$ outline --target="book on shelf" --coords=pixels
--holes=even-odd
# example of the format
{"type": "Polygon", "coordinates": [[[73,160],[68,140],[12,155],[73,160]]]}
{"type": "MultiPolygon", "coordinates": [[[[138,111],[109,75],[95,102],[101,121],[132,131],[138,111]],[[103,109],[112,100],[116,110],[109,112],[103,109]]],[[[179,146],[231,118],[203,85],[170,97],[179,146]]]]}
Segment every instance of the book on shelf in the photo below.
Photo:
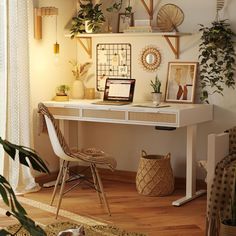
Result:
{"type": "Polygon", "coordinates": [[[157,27],[147,26],[129,26],[128,28],[124,30],[124,33],[133,33],[148,32],[160,32],[160,31],[157,27]]]}

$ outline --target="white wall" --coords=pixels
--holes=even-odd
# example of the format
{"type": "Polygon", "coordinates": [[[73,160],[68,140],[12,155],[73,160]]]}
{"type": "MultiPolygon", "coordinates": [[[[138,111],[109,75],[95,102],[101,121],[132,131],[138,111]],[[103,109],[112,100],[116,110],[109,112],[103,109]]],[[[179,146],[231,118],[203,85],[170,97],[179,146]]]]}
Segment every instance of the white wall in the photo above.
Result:
{"type": "MultiPolygon", "coordinates": [[[[93,146],[102,148],[116,158],[118,163],[118,169],[135,171],[137,168],[141,150],[143,149],[150,153],[164,154],[171,151],[173,168],[176,176],[185,176],[185,168],[186,129],[182,128],[174,131],[157,131],[153,127],[133,126],[113,124],[97,124],[88,122],[80,125],[80,139],[85,147],[93,146]]],[[[72,76],[68,60],[74,58],[76,46],[75,42],[63,37],[63,27],[74,12],[75,1],[68,1],[58,0],[56,1],[42,0],[38,2],[43,5],[57,6],[59,10],[58,24],[60,33],[59,40],[62,51],[60,55],[59,66],[54,64],[51,49],[54,37],[54,26],[51,18],[44,20],[44,33],[42,42],[37,42],[32,39],[31,55],[32,69],[32,95],[34,109],[39,101],[51,99],[54,94],[55,88],[58,84],[66,82],[72,83],[72,76]]],[[[121,37],[111,38],[105,37],[93,40],[93,59],[94,63],[91,73],[95,73],[95,48],[97,43],[116,42],[122,42],[131,43],[132,47],[132,77],[136,79],[135,100],[143,100],[150,99],[150,95],[151,89],[149,85],[151,79],[155,77],[156,73],[145,72],[140,65],[138,60],[142,49],[148,45],[153,45],[159,48],[162,56],[162,62],[157,72],[162,82],[162,90],[164,93],[167,73],[168,61],[177,61],[163,37],[121,37]]],[[[171,2],[179,6],[183,9],[185,16],[184,22],[179,28],[180,32],[189,32],[194,33],[190,36],[181,37],[180,46],[180,57],[178,61],[197,61],[198,55],[198,47],[200,35],[198,32],[199,24],[208,24],[215,19],[215,0],[205,1],[201,0],[197,1],[158,1],[154,0],[154,6],[155,12],[152,24],[155,25],[156,13],[159,8],[164,4],[171,2]]],[[[211,103],[215,103],[214,116],[214,121],[199,125],[198,128],[198,138],[197,159],[206,159],[207,135],[212,132],[219,132],[234,125],[236,120],[235,90],[226,89],[223,97],[214,97],[210,98],[211,103]]],[[[222,15],[229,19],[233,29],[236,33],[236,16],[233,10],[236,6],[236,2],[229,0],[225,9],[222,15]]],[[[140,1],[136,1],[132,0],[135,19],[144,19],[148,17],[146,12],[140,1]]],[[[42,138],[35,137],[38,148],[44,156],[48,155],[49,148],[44,134],[42,138]]],[[[77,51],[79,61],[87,61],[89,59],[82,49],[78,47],[77,51]]],[[[88,86],[95,86],[95,79],[89,82],[88,86]]],[[[55,158],[50,163],[50,168],[54,169],[55,158]]],[[[51,153],[47,160],[51,160],[52,156],[51,153]]],[[[202,173],[198,172],[198,176],[203,177],[202,173]]],[[[109,1],[100,1],[104,4],[109,1]]],[[[116,21],[114,21],[114,29],[116,25],[116,21]]]]}
{"type": "Polygon", "coordinates": [[[56,87],[62,84],[72,84],[73,76],[71,72],[71,67],[68,61],[76,58],[76,41],[64,37],[64,28],[71,19],[76,9],[76,0],[66,0],[68,1],[60,0],[45,0],[41,1],[34,1],[34,7],[46,7],[53,6],[59,8],[58,23],[58,34],[57,39],[60,46],[60,52],[58,58],[53,54],[53,45],[56,39],[56,35],[55,31],[56,25],[55,16],[51,16],[43,17],[42,22],[42,40],[35,40],[33,37],[33,17],[30,26],[30,39],[31,85],[31,102],[33,111],[34,127],[34,140],[35,148],[48,163],[50,170],[54,171],[58,169],[58,159],[53,155],[47,134],[42,134],[38,137],[37,130],[36,114],[37,108],[37,104],[42,101],[51,100],[55,95],[56,87]]]}

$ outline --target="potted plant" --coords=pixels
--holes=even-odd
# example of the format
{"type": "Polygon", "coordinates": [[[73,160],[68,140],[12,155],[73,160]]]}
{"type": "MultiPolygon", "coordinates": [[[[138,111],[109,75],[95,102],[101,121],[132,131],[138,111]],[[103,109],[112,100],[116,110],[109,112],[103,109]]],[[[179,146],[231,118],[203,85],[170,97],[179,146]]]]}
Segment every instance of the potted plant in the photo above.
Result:
{"type": "Polygon", "coordinates": [[[80,0],[79,0],[80,8],[78,12],[77,16],[72,18],[72,27],[70,33],[71,31],[71,38],[74,38],[76,34],[81,33],[96,33],[100,31],[102,25],[105,20],[105,18],[101,9],[100,8],[101,4],[97,4],[93,5],[92,0],[84,0],[83,1],[87,3],[82,3],[82,0],[80,0]]]}
{"type": "MultiPolygon", "coordinates": [[[[23,227],[32,235],[39,236],[46,236],[46,233],[40,226],[36,225],[34,221],[27,216],[27,212],[25,210],[17,200],[16,196],[10,184],[4,177],[5,176],[0,175],[0,194],[4,203],[10,208],[6,213],[6,215],[16,218],[20,222],[20,227],[18,231],[13,235],[16,235],[19,230],[23,227]]],[[[18,145],[13,144],[6,140],[3,140],[0,136],[0,143],[7,154],[14,160],[15,160],[16,153],[19,153],[19,162],[27,167],[31,166],[35,170],[45,173],[50,173],[47,167],[42,160],[35,151],[26,147],[18,145]]],[[[0,235],[12,235],[4,229],[0,229],[0,235]]]]}
{"type": "MultiPolygon", "coordinates": [[[[121,10],[123,2],[123,0],[118,0],[120,1],[116,1],[111,5],[113,6],[108,7],[106,10],[109,12],[119,12],[121,10]]],[[[128,4],[125,8],[125,14],[127,17],[131,15],[132,10],[132,6],[130,4],[130,0],[129,0],[128,4]]]]}
{"type": "Polygon", "coordinates": [[[203,25],[199,25],[201,26],[200,31],[202,33],[200,46],[199,50],[200,72],[200,84],[201,92],[200,97],[201,101],[209,103],[208,99],[209,95],[216,93],[222,95],[225,86],[230,88],[234,88],[235,84],[234,76],[235,64],[235,55],[234,43],[232,37],[236,35],[230,28],[230,24],[226,22],[226,20],[213,21],[210,27],[206,27],[203,25]]]}
{"type": "MultiPolygon", "coordinates": [[[[112,20],[114,17],[114,13],[118,13],[121,9],[123,4],[123,0],[119,0],[117,1],[116,1],[110,6],[106,8],[106,11],[109,13],[107,17],[108,31],[108,32],[112,32],[112,20]]],[[[130,4],[130,0],[128,1],[128,5],[124,8],[125,12],[124,13],[126,18],[131,18],[132,12],[132,6],[130,4]]],[[[119,29],[118,30],[119,32],[119,29]]]]}
{"type": "Polygon", "coordinates": [[[70,90],[70,87],[64,84],[60,85],[55,89],[57,90],[56,95],[53,99],[55,101],[69,101],[68,91],[70,90]]]}
{"type": "Polygon", "coordinates": [[[66,85],[63,84],[57,87],[57,91],[56,95],[59,96],[68,96],[67,92],[70,90],[70,87],[66,85]]]}
{"type": "Polygon", "coordinates": [[[72,72],[75,78],[75,79],[72,86],[72,97],[76,99],[80,99],[84,98],[84,81],[87,77],[89,68],[91,67],[92,63],[90,62],[81,63],[74,61],[69,61],[70,65],[71,63],[73,67],[72,70],[72,72]]]}
{"type": "Polygon", "coordinates": [[[161,96],[162,94],[160,90],[161,88],[161,82],[158,77],[158,76],[157,74],[154,81],[151,80],[150,84],[153,90],[152,94],[152,98],[153,104],[157,106],[158,105],[160,104],[161,100],[161,96]]]}

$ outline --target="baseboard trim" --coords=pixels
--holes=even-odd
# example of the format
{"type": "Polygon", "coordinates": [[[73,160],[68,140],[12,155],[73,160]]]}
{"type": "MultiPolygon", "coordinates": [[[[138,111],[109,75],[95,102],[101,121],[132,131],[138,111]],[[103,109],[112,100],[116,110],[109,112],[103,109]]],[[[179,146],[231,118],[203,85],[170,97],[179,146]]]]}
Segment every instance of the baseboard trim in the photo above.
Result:
{"type": "MultiPolygon", "coordinates": [[[[99,169],[99,171],[100,175],[103,180],[115,181],[135,184],[136,180],[136,172],[129,171],[119,170],[112,171],[108,169],[99,169]]],[[[45,183],[55,180],[58,174],[58,172],[53,172],[48,175],[41,175],[37,177],[36,178],[36,182],[42,185],[45,183]]],[[[179,177],[175,177],[175,188],[182,189],[180,188],[185,188],[186,184],[186,179],[184,178],[179,177]]],[[[197,189],[206,189],[206,184],[203,180],[199,179],[196,182],[197,189]]],[[[80,171],[84,169],[84,167],[78,166],[74,166],[70,168],[70,170],[76,172],[82,172],[80,171]]],[[[91,175],[90,171],[86,171],[85,175],[89,176],[91,175]]]]}

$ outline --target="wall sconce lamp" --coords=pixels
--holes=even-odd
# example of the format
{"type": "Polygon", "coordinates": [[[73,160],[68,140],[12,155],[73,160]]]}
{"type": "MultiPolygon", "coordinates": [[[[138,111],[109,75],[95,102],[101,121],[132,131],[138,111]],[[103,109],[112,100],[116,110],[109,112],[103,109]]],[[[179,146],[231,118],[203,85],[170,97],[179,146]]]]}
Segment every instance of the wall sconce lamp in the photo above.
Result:
{"type": "Polygon", "coordinates": [[[54,45],[54,53],[57,54],[59,53],[59,45],[57,42],[57,22],[58,8],[54,7],[43,7],[39,8],[34,8],[34,38],[38,40],[42,39],[42,17],[49,16],[56,16],[56,42],[54,45]]]}

